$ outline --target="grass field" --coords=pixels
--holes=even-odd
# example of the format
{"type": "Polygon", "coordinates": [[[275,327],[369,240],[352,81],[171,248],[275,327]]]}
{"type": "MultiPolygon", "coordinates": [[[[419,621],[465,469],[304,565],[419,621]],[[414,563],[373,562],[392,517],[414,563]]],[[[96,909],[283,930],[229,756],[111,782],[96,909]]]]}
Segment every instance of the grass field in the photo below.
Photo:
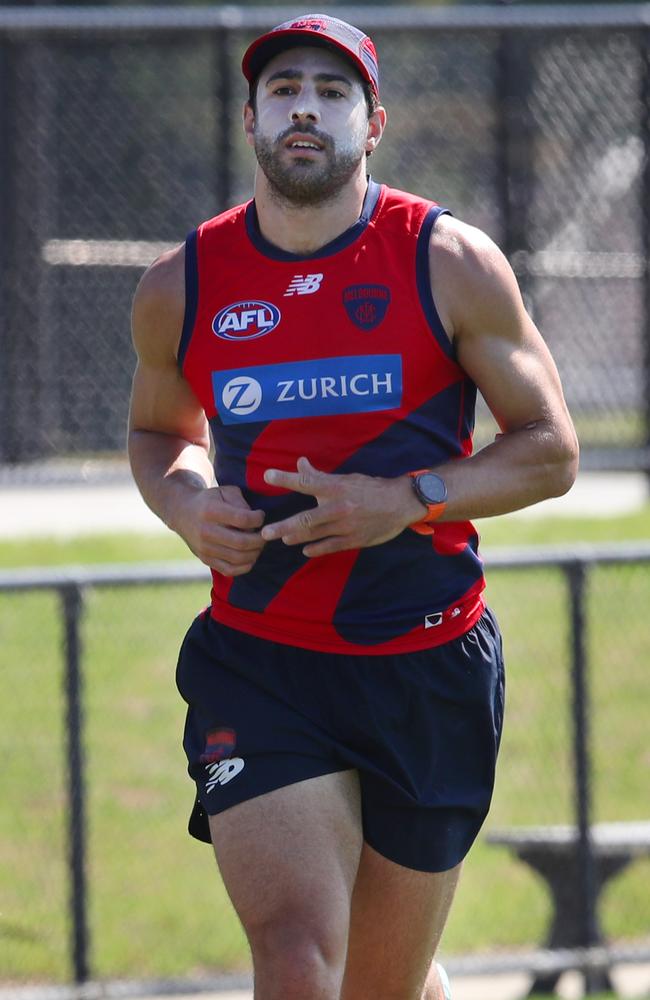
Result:
{"type": "MultiPolygon", "coordinates": [[[[590,1000],[618,1000],[617,995],[612,993],[601,993],[597,994],[590,994],[590,1000]]],[[[532,994],[527,1000],[548,1000],[548,994],[532,994]]]]}
{"type": "MultiPolygon", "coordinates": [[[[178,585],[170,587],[97,589],[87,594],[84,618],[85,709],[87,761],[89,888],[93,972],[100,977],[171,976],[245,967],[248,960],[244,939],[215,871],[210,849],[187,838],[184,822],[193,798],[180,742],[184,710],[173,684],[176,651],[187,624],[208,599],[207,586],[178,585]]],[[[0,596],[0,629],[5,690],[0,737],[4,808],[0,814],[0,979],[61,981],[69,979],[65,828],[65,765],[61,686],[61,627],[56,596],[42,593],[0,596]]],[[[563,822],[572,820],[566,584],[555,570],[488,571],[489,595],[505,634],[509,679],[507,721],[491,824],[563,822]]],[[[594,809],[597,820],[647,818],[649,754],[647,732],[647,610],[650,605],[650,566],[596,569],[589,585],[589,638],[593,707],[594,809]]],[[[470,856],[443,944],[446,954],[540,944],[551,911],[543,885],[504,852],[479,841],[470,856]]],[[[171,535],[145,538],[106,537],[0,544],[0,566],[51,565],[189,558],[183,543],[171,535]]],[[[485,552],[498,545],[563,544],[650,538],[650,506],[636,515],[607,520],[499,518],[481,524],[485,552]]],[[[647,940],[650,863],[638,862],[610,885],[601,915],[606,932],[618,940],[647,940]]]]}

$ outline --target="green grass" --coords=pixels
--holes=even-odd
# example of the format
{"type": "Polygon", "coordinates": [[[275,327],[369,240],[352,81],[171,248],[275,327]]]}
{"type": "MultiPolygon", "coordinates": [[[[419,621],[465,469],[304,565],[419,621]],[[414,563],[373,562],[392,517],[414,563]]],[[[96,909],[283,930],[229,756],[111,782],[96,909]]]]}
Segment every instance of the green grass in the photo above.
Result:
{"type": "Polygon", "coordinates": [[[0,568],[6,569],[28,566],[54,566],[74,564],[97,564],[182,559],[192,559],[192,554],[179,537],[170,531],[159,535],[93,535],[70,538],[44,538],[9,540],[0,540],[0,568]]]}
{"type": "Polygon", "coordinates": [[[608,543],[640,540],[650,541],[650,505],[645,505],[640,511],[611,518],[581,517],[557,517],[533,518],[514,515],[484,519],[477,522],[484,549],[514,545],[570,545],[578,543],[608,543]]]}
{"type": "MultiPolygon", "coordinates": [[[[210,848],[190,840],[184,829],[193,794],[180,742],[184,711],[174,687],[175,652],[190,620],[209,598],[207,585],[177,585],[167,587],[97,588],[86,595],[83,630],[85,727],[87,755],[89,890],[92,970],[97,976],[174,976],[248,967],[248,955],[243,935],[215,870],[210,848]]],[[[0,595],[0,628],[4,693],[0,746],[4,806],[0,818],[0,979],[64,981],[69,978],[66,868],[65,724],[62,715],[62,637],[57,597],[47,593],[0,595]]],[[[567,594],[564,578],[557,570],[489,571],[488,594],[504,630],[509,675],[507,718],[491,824],[562,822],[572,819],[567,594]]],[[[594,809],[597,819],[636,819],[646,811],[649,764],[644,706],[647,702],[647,610],[650,605],[649,567],[610,567],[596,570],[590,582],[588,604],[593,702],[594,809]]],[[[445,954],[523,947],[542,942],[551,907],[541,881],[506,853],[479,840],[469,858],[443,944],[445,954]]],[[[0,566],[25,566],[184,559],[191,557],[184,545],[172,535],[0,543],[0,566]]],[[[505,545],[593,543],[650,538],[650,506],[639,513],[610,520],[501,518],[480,522],[484,550],[505,545]]],[[[647,940],[647,890],[650,862],[638,861],[609,885],[601,915],[606,932],[621,941],[647,940]]]]}
{"type": "MultiPolygon", "coordinates": [[[[589,1000],[621,1000],[616,993],[606,992],[608,993],[589,994],[589,1000]]],[[[548,1000],[548,994],[532,994],[528,1000],[548,1000]]]]}

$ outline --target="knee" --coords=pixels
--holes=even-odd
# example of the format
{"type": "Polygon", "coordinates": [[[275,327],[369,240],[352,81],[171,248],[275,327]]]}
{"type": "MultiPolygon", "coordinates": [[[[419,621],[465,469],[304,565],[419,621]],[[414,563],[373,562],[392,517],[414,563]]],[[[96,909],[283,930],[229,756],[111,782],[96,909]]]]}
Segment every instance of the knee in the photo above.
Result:
{"type": "Polygon", "coordinates": [[[249,930],[248,936],[253,958],[256,992],[264,1000],[304,1000],[308,997],[312,1000],[334,1000],[339,996],[345,960],[345,941],[343,935],[332,933],[331,929],[295,919],[287,920],[280,919],[263,924],[249,930]]]}

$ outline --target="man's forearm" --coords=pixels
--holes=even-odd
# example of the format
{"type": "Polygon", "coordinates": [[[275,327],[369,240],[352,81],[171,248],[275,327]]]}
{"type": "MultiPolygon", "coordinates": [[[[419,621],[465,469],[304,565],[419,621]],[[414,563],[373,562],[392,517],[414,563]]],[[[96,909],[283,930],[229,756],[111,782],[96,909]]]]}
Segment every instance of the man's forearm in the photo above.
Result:
{"type": "Polygon", "coordinates": [[[183,438],[162,433],[140,430],[131,430],[128,439],[128,453],[134,479],[143,498],[152,511],[173,530],[178,531],[178,511],[189,494],[214,485],[214,473],[206,449],[201,445],[190,442],[183,438]]]}
{"type": "Polygon", "coordinates": [[[441,520],[454,521],[499,515],[526,507],[548,498],[561,495],[568,491],[575,479],[578,461],[578,446],[570,428],[560,431],[543,420],[534,425],[504,434],[470,458],[451,461],[433,469],[445,479],[449,496],[449,502],[441,520]]]}

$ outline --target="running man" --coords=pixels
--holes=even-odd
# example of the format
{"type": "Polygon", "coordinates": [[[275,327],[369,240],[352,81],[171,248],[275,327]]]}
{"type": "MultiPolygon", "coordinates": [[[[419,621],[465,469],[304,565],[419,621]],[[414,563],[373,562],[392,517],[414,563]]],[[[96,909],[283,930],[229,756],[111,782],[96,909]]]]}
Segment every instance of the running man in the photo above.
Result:
{"type": "Polygon", "coordinates": [[[499,628],[484,602],[484,578],[472,518],[502,514],[566,492],[575,478],[578,448],[554,363],[524,307],[512,270],[489,238],[430,201],[381,185],[368,177],[366,159],[378,146],[386,124],[374,45],[363,31],[319,13],[288,22],[254,40],[242,59],[250,91],[243,113],[244,133],[258,160],[253,200],[202,224],[183,245],[159,258],[142,278],[134,301],[133,326],[138,362],[133,385],[129,445],[133,474],[146,502],[213,572],[212,604],[190,627],[178,659],[178,686],[188,706],[184,743],[197,792],[189,832],[213,844],[219,869],[251,945],[256,1000],[443,1000],[452,994],[434,958],[464,859],[489,809],[503,714],[503,669],[499,628]],[[496,441],[472,455],[475,391],[479,387],[501,427],[496,441]]]}

